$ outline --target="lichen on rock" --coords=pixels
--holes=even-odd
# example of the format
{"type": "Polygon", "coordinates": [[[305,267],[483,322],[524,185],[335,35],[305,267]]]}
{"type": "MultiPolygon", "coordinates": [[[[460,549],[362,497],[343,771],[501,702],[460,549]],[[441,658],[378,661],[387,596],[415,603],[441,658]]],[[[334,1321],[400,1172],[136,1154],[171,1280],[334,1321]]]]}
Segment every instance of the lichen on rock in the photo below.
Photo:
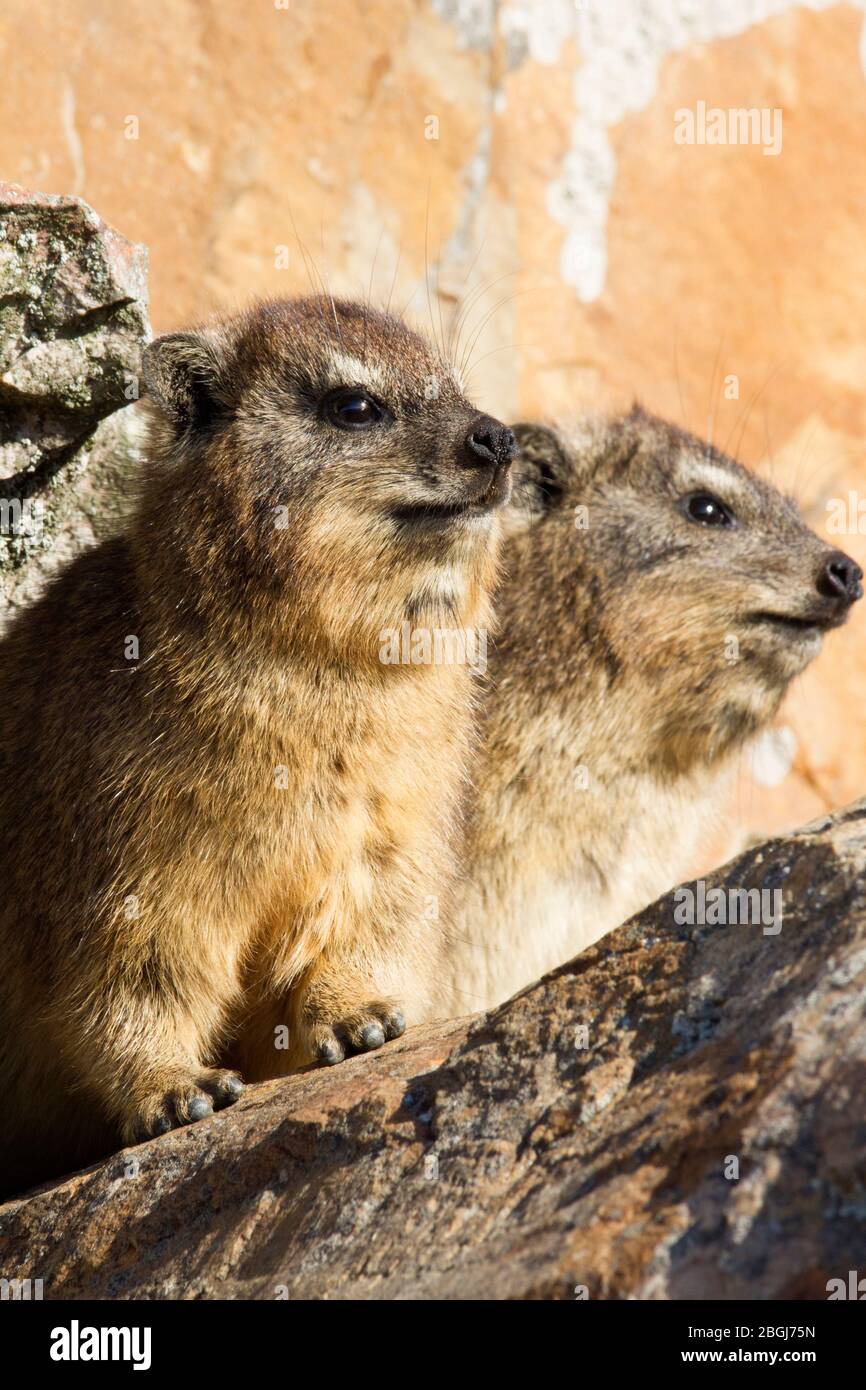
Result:
{"type": "Polygon", "coordinates": [[[147,308],[147,250],[113,231],[82,199],[29,192],[15,185],[0,183],[0,605],[8,611],[33,597],[49,573],[116,525],[136,454],[137,412],[125,409],[138,399],[141,350],[150,336],[147,308]]]}

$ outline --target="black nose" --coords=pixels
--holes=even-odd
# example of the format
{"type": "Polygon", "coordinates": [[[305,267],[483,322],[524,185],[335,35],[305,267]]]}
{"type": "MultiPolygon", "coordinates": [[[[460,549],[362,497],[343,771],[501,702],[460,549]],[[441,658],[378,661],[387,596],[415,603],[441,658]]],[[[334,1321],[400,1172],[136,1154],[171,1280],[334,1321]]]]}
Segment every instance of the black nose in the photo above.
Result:
{"type": "Polygon", "coordinates": [[[517,443],[513,431],[489,416],[483,415],[475,419],[464,441],[464,461],[469,467],[493,466],[497,468],[504,468],[513,460],[517,452],[517,443]]]}
{"type": "Polygon", "coordinates": [[[859,565],[842,551],[833,551],[828,557],[818,576],[817,587],[820,593],[828,597],[845,599],[847,603],[852,603],[863,596],[863,572],[859,565]]]}

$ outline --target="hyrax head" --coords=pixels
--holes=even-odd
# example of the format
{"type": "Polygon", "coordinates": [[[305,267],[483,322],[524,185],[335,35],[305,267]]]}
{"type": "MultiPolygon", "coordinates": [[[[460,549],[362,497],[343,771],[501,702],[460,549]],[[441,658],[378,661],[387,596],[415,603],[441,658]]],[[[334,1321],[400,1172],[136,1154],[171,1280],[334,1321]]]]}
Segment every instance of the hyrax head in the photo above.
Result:
{"type": "Polygon", "coordinates": [[[306,615],[345,639],[359,623],[368,629],[404,618],[407,605],[416,618],[427,602],[456,611],[469,607],[490,566],[494,514],[510,493],[510,463],[517,449],[511,431],[467,402],[452,369],[427,342],[401,322],[359,304],[317,297],[262,303],[234,319],[193,332],[171,334],[152,343],[145,353],[145,380],[156,410],[152,433],[164,497],[170,474],[182,530],[199,544],[177,535],[192,571],[219,563],[223,588],[234,573],[250,601],[255,590],[277,597],[290,592],[296,619],[306,615]]]}
{"type": "Polygon", "coordinates": [[[539,683],[558,688],[563,704],[595,678],[611,728],[621,714],[623,742],[639,736],[643,756],[672,771],[715,759],[745,740],[772,717],[788,684],[818,654],[824,634],[843,623],[862,592],[862,571],[846,554],[827,545],[804,524],[794,503],[718,450],[636,408],[627,417],[587,421],[566,431],[525,424],[514,427],[521,453],[507,528],[516,533],[506,553],[507,584],[498,604],[503,643],[514,620],[519,632],[535,619],[535,652],[547,651],[546,673],[539,683]]]}

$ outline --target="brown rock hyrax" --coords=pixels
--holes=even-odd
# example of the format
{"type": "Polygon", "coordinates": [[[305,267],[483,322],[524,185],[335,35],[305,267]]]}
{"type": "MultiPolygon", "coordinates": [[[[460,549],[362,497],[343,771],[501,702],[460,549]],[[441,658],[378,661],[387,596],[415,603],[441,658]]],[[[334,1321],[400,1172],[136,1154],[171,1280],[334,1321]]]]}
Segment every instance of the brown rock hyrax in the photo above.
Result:
{"type": "Polygon", "coordinates": [[[699,835],[718,808],[736,754],[773,716],[788,685],[818,653],[824,633],[842,623],[861,592],[861,569],[808,530],[791,501],[736,463],[697,439],[636,409],[626,417],[584,421],[566,429],[516,426],[520,449],[497,596],[497,638],[488,663],[483,745],[476,763],[478,792],[467,845],[468,887],[459,894],[437,1013],[460,1014],[492,1006],[572,956],[674,884],[688,871],[699,835]]]}
{"type": "Polygon", "coordinates": [[[110,1148],[201,1117],[234,1100],[241,1082],[214,1064],[252,1001],[278,1000],[293,1066],[379,1046],[423,1010],[436,948],[425,898],[448,893],[470,741],[472,671],[460,662],[390,663],[382,659],[383,631],[487,624],[497,510],[509,492],[512,432],[468,404],[446,362],[405,325],[355,304],[313,299],[267,303],[216,327],[160,338],[144,354],[151,421],[141,498],[125,533],[72,563],[4,639],[0,669],[0,819],[6,880],[0,917],[0,993],[5,1185],[28,1183],[110,1148]]]}

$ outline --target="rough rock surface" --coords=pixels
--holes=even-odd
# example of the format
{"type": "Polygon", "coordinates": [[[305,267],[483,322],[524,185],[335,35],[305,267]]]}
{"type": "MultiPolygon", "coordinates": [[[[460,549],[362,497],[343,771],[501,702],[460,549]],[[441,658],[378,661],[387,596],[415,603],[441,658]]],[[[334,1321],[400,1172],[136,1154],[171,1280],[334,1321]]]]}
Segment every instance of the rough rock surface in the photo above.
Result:
{"type": "Polygon", "coordinates": [[[0,505],[0,597],[10,606],[32,596],[46,573],[112,527],[123,501],[125,475],[134,452],[133,412],[119,410],[138,397],[141,348],[150,335],[147,314],[147,252],[109,228],[82,199],[31,193],[11,184],[0,183],[0,505]]]}
{"type": "Polygon", "coordinates": [[[0,1275],[43,1279],[45,1298],[573,1298],[579,1285],[593,1298],[826,1298],[826,1282],[862,1267],[866,1238],[866,888],[866,800],[795,835],[756,847],[715,875],[708,885],[781,891],[784,917],[777,935],[757,925],[678,926],[670,894],[579,957],[487,1016],[417,1030],[380,1053],[252,1089],[232,1111],[151,1142],[0,1209],[0,1275]]]}

